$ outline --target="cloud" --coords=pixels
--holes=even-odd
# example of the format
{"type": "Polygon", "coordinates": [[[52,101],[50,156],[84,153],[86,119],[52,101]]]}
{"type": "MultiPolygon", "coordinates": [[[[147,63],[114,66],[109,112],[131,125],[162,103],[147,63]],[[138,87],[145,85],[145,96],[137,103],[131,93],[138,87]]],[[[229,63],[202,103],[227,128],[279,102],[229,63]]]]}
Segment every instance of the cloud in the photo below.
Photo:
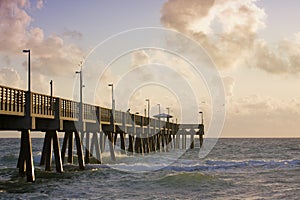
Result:
{"type": "Polygon", "coordinates": [[[131,54],[132,60],[131,58],[132,67],[137,67],[142,65],[146,65],[150,63],[148,54],[143,50],[137,50],[139,51],[135,51],[131,54]]]}
{"type": "Polygon", "coordinates": [[[242,1],[230,0],[207,0],[199,2],[198,0],[168,0],[163,6],[161,10],[161,23],[168,28],[174,29],[191,37],[201,44],[207,51],[219,69],[225,69],[243,66],[253,67],[258,68],[267,72],[279,74],[284,73],[299,73],[300,69],[299,65],[300,61],[299,47],[300,33],[296,34],[294,39],[285,39],[281,41],[274,47],[267,44],[263,39],[259,37],[259,31],[266,27],[265,22],[267,15],[263,9],[259,8],[256,4],[256,0],[246,0],[242,1]]]}
{"type": "Polygon", "coordinates": [[[5,67],[0,69],[0,84],[4,85],[8,85],[15,88],[19,88],[23,85],[19,73],[13,68],[9,67],[5,67]]]}
{"type": "Polygon", "coordinates": [[[27,29],[31,23],[32,19],[26,12],[24,9],[29,2],[30,1],[7,0],[1,0],[0,5],[0,36],[1,34],[0,41],[1,45],[0,46],[0,52],[4,52],[10,54],[19,53],[22,48],[26,45],[27,37],[28,33],[27,29]]]}
{"type": "Polygon", "coordinates": [[[195,24],[197,20],[201,21],[202,20],[207,16],[214,3],[214,0],[205,0],[200,3],[198,1],[186,0],[168,0],[163,6],[161,11],[162,13],[161,21],[165,26],[169,28],[173,28],[177,30],[187,32],[187,31],[191,31],[192,27],[192,24],[195,24]]]}
{"type": "Polygon", "coordinates": [[[233,95],[233,91],[235,83],[235,82],[234,78],[233,78],[229,76],[225,76],[227,77],[223,77],[223,81],[225,92],[227,97],[232,97],[233,95]]]}
{"type": "Polygon", "coordinates": [[[263,135],[266,137],[289,137],[299,135],[298,128],[300,121],[300,102],[296,100],[291,100],[287,101],[279,100],[269,97],[255,95],[251,95],[243,98],[236,99],[229,104],[227,108],[227,113],[225,127],[222,136],[240,137],[244,135],[248,135],[250,137],[260,137],[263,135]]]}
{"type": "MultiPolygon", "coordinates": [[[[31,27],[32,18],[26,11],[26,7],[30,4],[29,0],[24,0],[20,1],[16,0],[2,0],[0,4],[0,18],[1,16],[0,25],[1,26],[0,33],[1,37],[0,40],[1,45],[0,48],[0,53],[7,56],[11,56],[20,55],[22,49],[27,48],[31,49],[31,58],[33,70],[43,75],[58,76],[60,75],[65,76],[71,73],[73,73],[83,55],[83,50],[76,45],[67,43],[62,37],[54,34],[45,37],[44,31],[39,27],[31,27]]],[[[42,8],[44,2],[40,0],[36,3],[38,8],[42,8]]]]}
{"type": "Polygon", "coordinates": [[[62,33],[62,36],[68,38],[76,39],[77,40],[81,40],[83,36],[81,32],[74,30],[64,30],[66,31],[62,33]]]}
{"type": "Polygon", "coordinates": [[[56,35],[51,35],[47,38],[43,38],[43,33],[41,29],[36,28],[36,29],[31,31],[32,34],[35,35],[34,40],[32,37],[29,41],[33,59],[32,64],[33,69],[38,72],[45,75],[66,76],[73,74],[76,69],[77,69],[83,54],[82,50],[77,47],[76,45],[72,44],[65,44],[62,38],[56,35]]]}
{"type": "Polygon", "coordinates": [[[38,0],[36,4],[37,9],[42,9],[44,6],[44,1],[42,0],[38,0]]]}

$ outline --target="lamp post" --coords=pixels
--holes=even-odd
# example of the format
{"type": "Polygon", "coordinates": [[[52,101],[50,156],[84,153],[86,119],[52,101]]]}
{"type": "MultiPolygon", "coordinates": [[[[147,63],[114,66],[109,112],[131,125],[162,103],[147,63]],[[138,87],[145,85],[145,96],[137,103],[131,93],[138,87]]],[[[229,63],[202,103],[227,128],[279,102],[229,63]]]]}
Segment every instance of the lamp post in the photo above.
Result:
{"type": "Polygon", "coordinates": [[[198,113],[201,114],[201,124],[203,124],[203,112],[201,111],[198,113]]]}
{"type": "Polygon", "coordinates": [[[169,116],[170,114],[170,107],[168,107],[166,108],[168,112],[167,113],[169,116]]]}
{"type": "Polygon", "coordinates": [[[113,83],[107,85],[112,88],[112,112],[114,118],[115,110],[115,105],[114,92],[114,87],[113,83]]]}
{"type": "Polygon", "coordinates": [[[170,109],[170,107],[165,108],[167,109],[167,115],[168,113],[167,120],[169,122],[170,109]]]}
{"type": "Polygon", "coordinates": [[[29,54],[28,55],[28,62],[27,60],[28,64],[28,91],[26,95],[25,113],[25,114],[28,120],[29,126],[30,128],[31,126],[31,117],[30,119],[31,113],[31,107],[32,109],[31,100],[31,71],[30,62],[31,64],[30,57],[30,49],[25,49],[21,52],[29,54]]]}
{"type": "Polygon", "coordinates": [[[50,83],[50,112],[52,115],[52,109],[53,99],[52,101],[53,97],[53,80],[51,80],[50,83]]]}
{"type": "Polygon", "coordinates": [[[83,89],[84,85],[83,87],[82,72],[82,66],[80,70],[81,71],[75,71],[77,72],[75,73],[80,75],[80,97],[79,112],[79,121],[82,122],[83,120],[83,89]]]}
{"type": "MultiPolygon", "coordinates": [[[[159,114],[158,112],[159,116],[161,112],[160,105],[160,104],[156,104],[158,105],[158,110],[159,114]]],[[[160,121],[160,116],[158,118],[160,121]]]]}
{"type": "Polygon", "coordinates": [[[31,89],[31,71],[30,67],[31,69],[30,64],[30,49],[25,49],[21,52],[26,53],[28,53],[28,91],[30,95],[31,89]]]}
{"type": "Polygon", "coordinates": [[[148,117],[150,120],[150,99],[146,99],[145,101],[147,101],[148,107],[148,117]]]}
{"type": "Polygon", "coordinates": [[[162,113],[161,112],[160,108],[160,104],[156,104],[158,105],[159,113],[158,114],[162,113]]]}
{"type": "Polygon", "coordinates": [[[50,83],[50,95],[52,99],[53,96],[53,80],[51,80],[50,83]]]}

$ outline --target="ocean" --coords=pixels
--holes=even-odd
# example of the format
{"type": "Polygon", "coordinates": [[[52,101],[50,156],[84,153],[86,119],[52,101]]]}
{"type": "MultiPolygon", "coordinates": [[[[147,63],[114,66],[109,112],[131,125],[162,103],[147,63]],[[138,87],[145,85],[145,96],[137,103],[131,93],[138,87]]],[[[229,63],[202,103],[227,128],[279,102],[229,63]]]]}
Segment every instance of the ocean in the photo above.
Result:
{"type": "Polygon", "coordinates": [[[220,139],[209,154],[203,158],[198,157],[199,149],[195,149],[186,151],[174,150],[167,152],[141,156],[125,156],[117,152],[117,162],[110,161],[109,153],[103,153],[103,164],[88,164],[85,171],[79,171],[77,165],[68,164],[64,166],[64,173],[60,174],[56,173],[54,164],[52,172],[45,172],[43,167],[38,166],[42,147],[43,139],[37,138],[32,138],[33,152],[35,165],[36,183],[27,183],[25,178],[18,177],[18,171],[16,165],[18,157],[20,142],[18,138],[12,139],[0,138],[0,199],[290,199],[300,199],[300,138],[296,139],[220,139]]]}

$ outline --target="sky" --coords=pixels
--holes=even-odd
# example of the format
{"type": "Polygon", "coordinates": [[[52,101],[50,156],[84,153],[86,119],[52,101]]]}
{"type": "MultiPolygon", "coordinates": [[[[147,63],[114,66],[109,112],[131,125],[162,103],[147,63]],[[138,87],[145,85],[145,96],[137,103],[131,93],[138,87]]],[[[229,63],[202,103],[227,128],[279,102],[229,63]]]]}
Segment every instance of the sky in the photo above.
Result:
{"type": "MultiPolygon", "coordinates": [[[[198,110],[204,111],[205,128],[213,130],[213,119],[218,109],[225,109],[224,126],[220,133],[219,137],[300,137],[299,127],[300,121],[300,33],[299,14],[300,0],[246,0],[242,1],[230,0],[161,0],[149,1],[143,0],[113,1],[95,0],[86,1],[30,0],[0,0],[0,84],[16,88],[27,89],[27,56],[21,53],[23,49],[31,48],[32,66],[32,90],[40,93],[49,94],[49,81],[54,80],[54,95],[66,98],[78,100],[78,78],[75,71],[80,69],[80,62],[84,61],[83,66],[85,102],[91,103],[107,107],[111,106],[111,90],[106,84],[115,83],[116,108],[125,111],[130,107],[133,112],[144,113],[147,104],[146,97],[151,100],[151,115],[157,114],[160,103],[162,112],[167,112],[165,108],[170,107],[171,114],[180,121],[199,122],[198,110]],[[206,65],[206,57],[211,60],[223,85],[225,102],[222,108],[212,99],[215,95],[210,83],[215,77],[205,77],[194,70],[192,64],[182,56],[194,58],[202,65],[206,65]],[[143,27],[158,27],[165,30],[164,33],[143,27]],[[195,44],[199,44],[206,51],[191,48],[195,44]],[[152,44],[158,45],[149,49],[144,47],[152,44]]],[[[205,66],[199,70],[205,70],[205,66]]]]}

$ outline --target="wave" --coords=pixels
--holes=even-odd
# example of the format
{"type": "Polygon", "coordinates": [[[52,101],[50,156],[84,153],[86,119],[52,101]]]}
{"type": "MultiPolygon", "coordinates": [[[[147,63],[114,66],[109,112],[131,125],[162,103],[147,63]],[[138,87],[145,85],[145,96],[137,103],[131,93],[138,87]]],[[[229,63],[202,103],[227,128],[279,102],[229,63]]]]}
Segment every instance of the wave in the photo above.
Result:
{"type": "Polygon", "coordinates": [[[171,164],[165,163],[152,163],[152,164],[141,162],[131,162],[113,163],[101,165],[90,165],[94,168],[111,168],[124,171],[142,172],[149,171],[165,170],[169,171],[184,172],[207,171],[226,171],[239,172],[245,169],[247,171],[251,170],[264,169],[294,169],[300,167],[300,160],[296,159],[291,160],[250,160],[238,161],[216,160],[207,160],[203,161],[191,160],[175,161],[177,162],[171,164]]]}
{"type": "Polygon", "coordinates": [[[157,183],[161,185],[169,186],[173,187],[177,187],[177,186],[181,188],[184,187],[188,188],[189,190],[193,188],[194,187],[198,188],[200,184],[201,185],[211,182],[217,182],[221,181],[219,180],[214,176],[208,174],[198,173],[182,172],[178,172],[176,173],[168,174],[154,181],[157,183]]]}
{"type": "Polygon", "coordinates": [[[205,161],[205,164],[216,169],[220,168],[227,169],[250,167],[254,167],[273,168],[283,167],[281,168],[295,167],[300,165],[300,160],[296,159],[291,159],[293,160],[251,160],[235,161],[231,161],[213,160],[209,160],[205,161]]]}
{"type": "MultiPolygon", "coordinates": [[[[104,164],[91,164],[87,165],[88,170],[89,169],[110,168],[123,171],[134,172],[145,172],[162,170],[179,172],[210,171],[221,171],[240,172],[244,170],[248,171],[262,169],[300,169],[300,159],[280,160],[215,160],[209,159],[205,160],[187,159],[178,159],[165,157],[161,157],[156,155],[150,156],[150,155],[143,157],[128,157],[119,155],[116,162],[111,162],[108,156],[104,158],[104,164]]],[[[12,154],[0,157],[1,165],[0,163],[0,168],[15,167],[17,160],[18,156],[12,154]]],[[[72,171],[74,167],[77,171],[76,159],[76,155],[74,161],[76,165],[64,165],[64,169],[68,171],[72,171]]],[[[34,157],[35,168],[40,168],[38,164],[39,164],[41,156],[40,154],[36,154],[34,157]]],[[[54,155],[52,158],[54,159],[54,155]]]]}

